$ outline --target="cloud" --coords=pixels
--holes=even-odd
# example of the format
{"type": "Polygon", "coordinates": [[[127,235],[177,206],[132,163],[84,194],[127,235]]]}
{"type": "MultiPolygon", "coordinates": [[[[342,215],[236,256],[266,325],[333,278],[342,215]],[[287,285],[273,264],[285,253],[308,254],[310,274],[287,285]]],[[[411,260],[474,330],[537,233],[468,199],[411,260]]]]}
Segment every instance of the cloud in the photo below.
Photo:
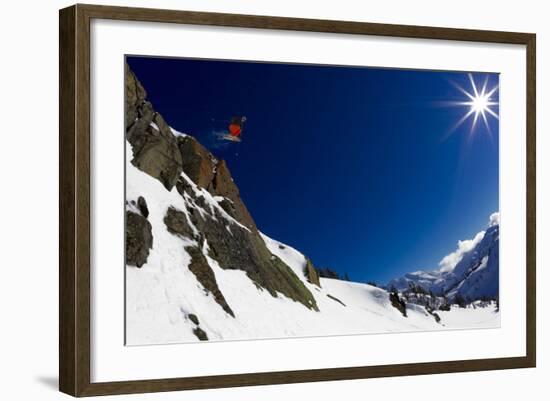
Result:
{"type": "MultiPolygon", "coordinates": [[[[459,240],[457,245],[457,249],[453,252],[447,255],[439,262],[440,272],[447,272],[452,271],[455,267],[462,259],[465,254],[473,249],[483,238],[485,234],[485,231],[481,231],[476,234],[474,238],[465,240],[459,240]]],[[[495,212],[490,215],[489,222],[489,227],[490,227],[500,224],[500,217],[499,212],[495,212]]]]}
{"type": "Polygon", "coordinates": [[[458,243],[457,250],[445,256],[439,263],[440,268],[439,272],[447,272],[453,270],[456,265],[462,260],[464,254],[472,250],[483,238],[485,234],[485,231],[480,231],[473,239],[463,240],[459,240],[458,243]]]}
{"type": "Polygon", "coordinates": [[[492,213],[489,219],[489,227],[492,227],[500,224],[500,213],[498,212],[492,213]]]}

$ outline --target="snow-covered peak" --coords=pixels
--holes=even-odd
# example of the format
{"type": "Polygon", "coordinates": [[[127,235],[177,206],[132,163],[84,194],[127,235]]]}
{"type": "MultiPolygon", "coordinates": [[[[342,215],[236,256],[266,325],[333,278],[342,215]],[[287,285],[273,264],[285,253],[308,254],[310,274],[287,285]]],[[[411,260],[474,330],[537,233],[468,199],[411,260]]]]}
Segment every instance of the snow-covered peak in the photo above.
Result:
{"type": "Polygon", "coordinates": [[[483,238],[485,234],[485,231],[481,231],[474,236],[474,238],[465,240],[459,240],[457,244],[457,249],[451,253],[447,255],[439,262],[440,272],[443,273],[452,271],[456,266],[462,259],[466,253],[470,252],[483,238]]]}
{"type": "Polygon", "coordinates": [[[393,280],[388,283],[388,288],[395,288],[400,291],[405,291],[414,286],[419,286],[438,295],[444,295],[450,298],[458,296],[472,300],[483,298],[498,298],[499,283],[498,279],[499,271],[499,212],[491,214],[489,221],[489,227],[484,231],[478,233],[471,239],[458,241],[457,249],[444,257],[440,262],[438,269],[425,271],[415,271],[393,280]]]}
{"type": "Polygon", "coordinates": [[[489,227],[492,227],[500,224],[500,213],[498,212],[492,213],[489,219],[489,227]]]}

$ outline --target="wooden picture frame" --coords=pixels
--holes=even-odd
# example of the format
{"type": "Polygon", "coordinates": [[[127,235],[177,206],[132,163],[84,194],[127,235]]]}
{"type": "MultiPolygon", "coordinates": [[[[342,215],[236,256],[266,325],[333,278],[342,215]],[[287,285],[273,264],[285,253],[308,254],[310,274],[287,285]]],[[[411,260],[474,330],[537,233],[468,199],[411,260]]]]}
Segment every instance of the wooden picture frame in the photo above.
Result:
{"type": "Polygon", "coordinates": [[[59,391],[75,396],[87,396],[259,385],[337,380],[503,369],[536,367],[536,279],[535,266],[536,244],[536,219],[535,132],[536,110],[535,77],[536,61],[535,57],[536,39],[535,34],[381,24],[260,16],[85,5],[77,5],[60,10],[59,16],[60,38],[60,107],[59,222],[60,226],[59,305],[59,391]],[[90,20],[101,19],[189,24],[197,25],[268,29],[447,40],[526,45],[527,98],[526,138],[527,142],[526,245],[526,355],[522,357],[483,359],[390,365],[256,373],[111,382],[92,383],[90,377],[91,354],[90,313],[90,173],[90,20]]]}

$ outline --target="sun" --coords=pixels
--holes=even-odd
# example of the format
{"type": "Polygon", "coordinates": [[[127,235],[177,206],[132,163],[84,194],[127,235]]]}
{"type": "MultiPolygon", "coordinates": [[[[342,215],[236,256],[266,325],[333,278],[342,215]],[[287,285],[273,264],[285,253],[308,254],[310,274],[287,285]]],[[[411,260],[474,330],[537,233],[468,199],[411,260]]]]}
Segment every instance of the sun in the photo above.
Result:
{"type": "Polygon", "coordinates": [[[470,102],[471,108],[471,110],[476,113],[482,113],[488,110],[490,110],[488,107],[490,102],[487,96],[477,96],[470,102]]]}
{"type": "Polygon", "coordinates": [[[472,117],[472,123],[470,131],[470,134],[472,134],[480,118],[481,117],[488,132],[491,133],[488,120],[488,115],[499,120],[499,115],[491,108],[497,106],[498,102],[494,101],[492,98],[495,93],[498,89],[498,84],[490,89],[487,88],[488,82],[488,75],[487,75],[481,88],[478,88],[473,76],[470,72],[468,75],[471,86],[471,93],[456,83],[455,85],[467,98],[467,100],[459,102],[453,102],[454,105],[469,107],[464,116],[460,119],[453,129],[453,131],[459,126],[471,117],[472,117]]]}

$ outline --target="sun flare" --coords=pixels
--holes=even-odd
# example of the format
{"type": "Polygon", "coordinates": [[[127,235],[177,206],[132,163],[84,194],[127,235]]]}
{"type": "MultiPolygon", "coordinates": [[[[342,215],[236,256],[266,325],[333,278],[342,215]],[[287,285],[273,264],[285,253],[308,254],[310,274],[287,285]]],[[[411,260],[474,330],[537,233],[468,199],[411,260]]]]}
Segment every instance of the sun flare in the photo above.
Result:
{"type": "Polygon", "coordinates": [[[479,96],[474,98],[474,100],[470,102],[471,104],[471,110],[478,113],[486,111],[488,109],[489,101],[487,96],[479,96]]]}
{"type": "Polygon", "coordinates": [[[457,123],[454,128],[455,129],[472,116],[473,116],[470,134],[473,133],[480,116],[483,121],[487,131],[491,132],[488,120],[488,115],[489,115],[499,120],[499,115],[490,107],[497,106],[499,103],[491,99],[498,89],[498,84],[490,89],[487,88],[488,82],[488,77],[487,75],[481,89],[478,88],[472,74],[468,74],[469,80],[472,88],[470,92],[457,84],[454,85],[469,99],[461,102],[454,102],[454,105],[470,107],[466,113],[457,123]]]}

